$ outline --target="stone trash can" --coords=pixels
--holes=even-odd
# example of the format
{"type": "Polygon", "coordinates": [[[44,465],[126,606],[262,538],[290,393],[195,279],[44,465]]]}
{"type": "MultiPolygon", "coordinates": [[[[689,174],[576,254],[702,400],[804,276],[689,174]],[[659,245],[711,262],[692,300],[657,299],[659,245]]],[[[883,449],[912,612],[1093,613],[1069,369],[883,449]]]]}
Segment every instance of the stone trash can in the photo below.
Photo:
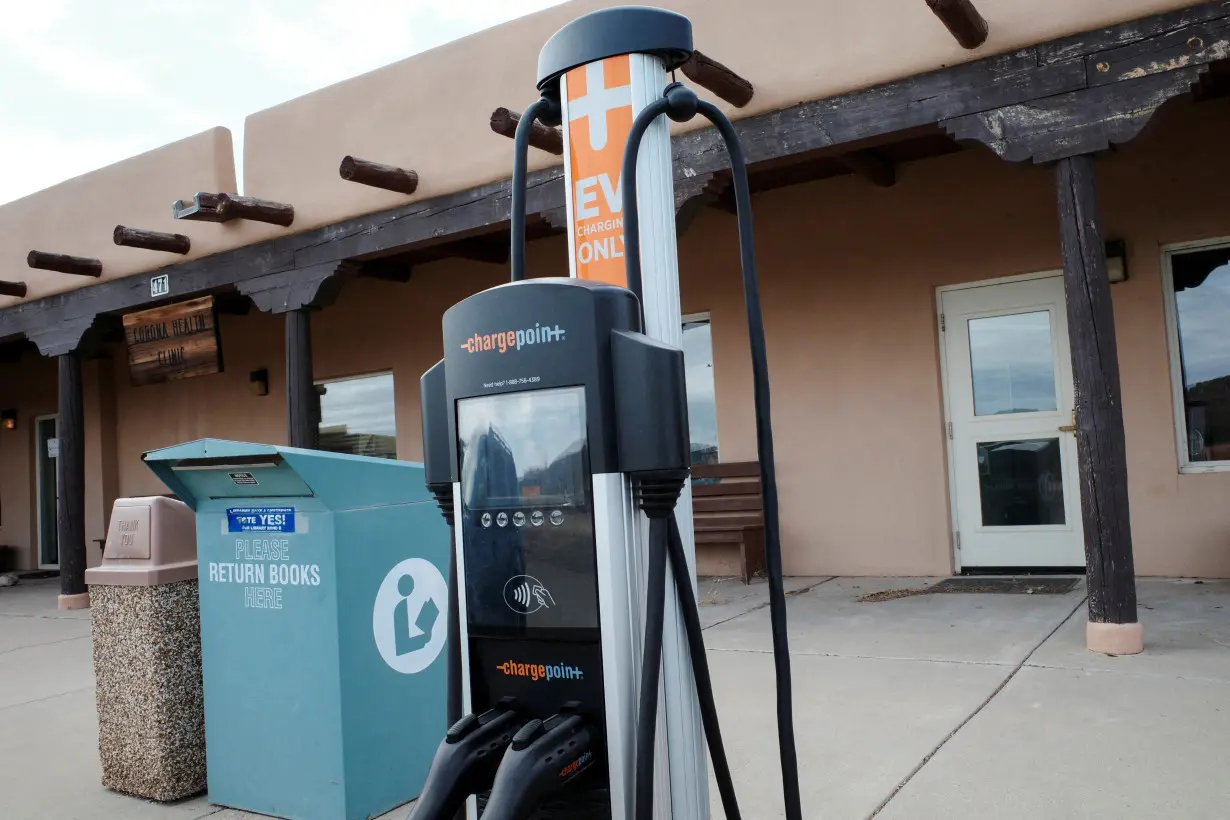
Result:
{"type": "Polygon", "coordinates": [[[162,497],[120,499],[115,502],[101,565],[86,572],[92,607],[93,648],[103,785],[111,790],[160,801],[176,800],[206,790],[206,761],[196,549],[195,516],[186,503],[162,497]]]}

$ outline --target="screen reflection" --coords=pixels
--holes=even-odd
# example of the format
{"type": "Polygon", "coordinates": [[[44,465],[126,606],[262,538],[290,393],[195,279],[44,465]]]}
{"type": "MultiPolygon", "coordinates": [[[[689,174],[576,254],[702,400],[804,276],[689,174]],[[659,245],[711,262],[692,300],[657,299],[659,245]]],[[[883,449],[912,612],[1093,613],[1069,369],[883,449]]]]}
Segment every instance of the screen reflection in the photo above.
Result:
{"type": "Polygon", "coordinates": [[[521,631],[528,627],[566,629],[597,626],[592,522],[588,502],[588,466],[584,388],[576,387],[484,396],[457,401],[457,408],[468,618],[471,624],[502,631],[521,631]]]}

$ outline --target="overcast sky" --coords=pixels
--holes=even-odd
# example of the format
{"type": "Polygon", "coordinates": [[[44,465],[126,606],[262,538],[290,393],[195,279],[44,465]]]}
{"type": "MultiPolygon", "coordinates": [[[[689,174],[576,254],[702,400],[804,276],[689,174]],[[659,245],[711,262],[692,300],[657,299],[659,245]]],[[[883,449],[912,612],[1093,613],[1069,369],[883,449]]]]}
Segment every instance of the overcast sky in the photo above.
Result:
{"type": "MultiPolygon", "coordinates": [[[[202,3],[173,0],[0,0],[0,156],[6,158],[0,180],[0,204],[13,200],[72,177],[218,125],[229,127],[240,152],[245,115],[513,18],[556,4],[561,0],[211,0],[202,3]]],[[[525,78],[531,91],[534,77],[525,78]]]]}
{"type": "Polygon", "coordinates": [[[1230,334],[1227,330],[1227,312],[1230,308],[1230,263],[1214,269],[1200,286],[1183,290],[1176,294],[1185,381],[1188,388],[1202,382],[1230,376],[1230,334]]]}

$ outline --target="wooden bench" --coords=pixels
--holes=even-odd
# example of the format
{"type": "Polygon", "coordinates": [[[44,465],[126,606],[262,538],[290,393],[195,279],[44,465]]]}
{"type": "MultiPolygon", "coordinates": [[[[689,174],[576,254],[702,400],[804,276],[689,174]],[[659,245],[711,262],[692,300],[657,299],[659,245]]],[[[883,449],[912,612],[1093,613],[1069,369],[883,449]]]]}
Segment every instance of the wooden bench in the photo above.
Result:
{"type": "Polygon", "coordinates": [[[693,465],[692,472],[693,519],[696,545],[738,545],[740,557],[740,574],[744,583],[749,583],[754,574],[765,568],[765,544],[763,520],[763,504],[759,466],[757,462],[693,465]]]}

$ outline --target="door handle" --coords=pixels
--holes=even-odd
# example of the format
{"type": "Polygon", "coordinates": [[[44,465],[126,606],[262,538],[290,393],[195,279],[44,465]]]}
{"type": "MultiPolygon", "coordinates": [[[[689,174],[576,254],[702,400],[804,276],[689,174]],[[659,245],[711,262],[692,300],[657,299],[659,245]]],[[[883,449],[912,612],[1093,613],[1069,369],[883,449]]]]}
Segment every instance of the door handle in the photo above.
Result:
{"type": "Polygon", "coordinates": [[[1075,424],[1070,425],[1063,425],[1058,427],[1059,432],[1075,432],[1077,428],[1075,424]]]}

